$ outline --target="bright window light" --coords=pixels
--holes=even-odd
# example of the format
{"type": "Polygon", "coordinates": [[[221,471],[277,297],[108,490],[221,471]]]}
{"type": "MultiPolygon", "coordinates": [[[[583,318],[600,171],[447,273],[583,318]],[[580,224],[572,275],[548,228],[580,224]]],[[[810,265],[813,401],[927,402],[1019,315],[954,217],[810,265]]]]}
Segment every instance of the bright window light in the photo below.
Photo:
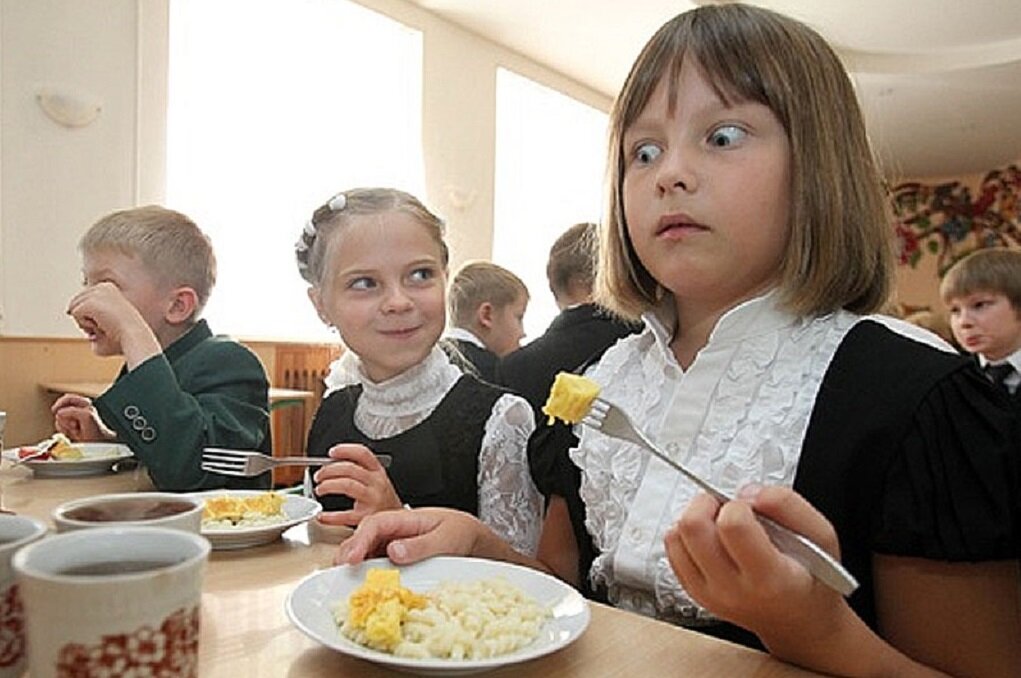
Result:
{"type": "Polygon", "coordinates": [[[558,312],[547,282],[546,267],[549,249],[558,236],[575,223],[587,221],[598,222],[602,210],[607,118],[605,113],[506,69],[499,69],[497,75],[496,163],[495,174],[493,261],[517,274],[527,284],[531,299],[525,316],[526,342],[541,335],[558,312]]]}
{"type": "Polygon", "coordinates": [[[218,280],[205,313],[215,331],[242,337],[326,341],[332,336],[315,314],[295,265],[293,245],[312,211],[339,190],[360,186],[394,186],[420,196],[424,194],[421,122],[422,41],[420,32],[346,0],[174,0],[170,6],[170,71],[167,154],[167,206],[188,214],[211,236],[218,260],[218,280]]]}

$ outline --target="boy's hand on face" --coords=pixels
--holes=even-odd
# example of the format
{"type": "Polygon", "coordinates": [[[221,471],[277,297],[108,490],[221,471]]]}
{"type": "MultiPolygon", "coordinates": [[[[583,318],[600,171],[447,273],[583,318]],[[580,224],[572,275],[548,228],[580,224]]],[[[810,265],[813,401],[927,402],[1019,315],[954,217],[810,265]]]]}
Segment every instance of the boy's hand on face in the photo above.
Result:
{"type": "Polygon", "coordinates": [[[96,409],[88,398],[73,394],[66,394],[57,399],[51,410],[55,417],[54,427],[56,431],[65,435],[72,441],[81,442],[88,442],[114,440],[117,435],[103,423],[96,409]]]}
{"type": "Polygon", "coordinates": [[[69,303],[67,311],[90,340],[106,343],[111,351],[124,355],[129,371],[148,358],[161,352],[159,341],[141,313],[136,309],[115,284],[104,281],[88,287],[74,296],[69,303]]]}

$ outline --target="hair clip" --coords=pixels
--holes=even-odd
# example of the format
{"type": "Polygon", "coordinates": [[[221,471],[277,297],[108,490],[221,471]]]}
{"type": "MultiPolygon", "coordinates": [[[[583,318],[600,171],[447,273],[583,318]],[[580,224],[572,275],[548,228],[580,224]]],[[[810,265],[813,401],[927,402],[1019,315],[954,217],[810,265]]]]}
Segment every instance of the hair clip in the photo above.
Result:
{"type": "Polygon", "coordinates": [[[334,212],[339,211],[344,209],[346,205],[346,195],[342,192],[332,197],[328,202],[327,205],[330,210],[334,212]]]}
{"type": "Polygon", "coordinates": [[[308,220],[305,224],[303,228],[303,234],[313,238],[316,234],[316,227],[312,220],[308,220]]]}

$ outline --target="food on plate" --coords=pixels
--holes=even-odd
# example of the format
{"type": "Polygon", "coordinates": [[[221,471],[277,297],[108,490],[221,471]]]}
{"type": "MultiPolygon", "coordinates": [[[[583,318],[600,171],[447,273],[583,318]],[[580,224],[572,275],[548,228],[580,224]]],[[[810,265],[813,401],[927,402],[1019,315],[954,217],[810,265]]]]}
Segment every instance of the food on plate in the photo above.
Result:
{"type": "Polygon", "coordinates": [[[369,568],[363,584],[349,596],[344,620],[342,629],[347,636],[369,647],[393,653],[403,639],[401,628],[410,610],[424,607],[426,599],[401,586],[399,571],[395,569],[369,568]]]}
{"type": "Polygon", "coordinates": [[[284,496],[274,491],[249,495],[228,495],[212,496],[205,499],[202,523],[202,528],[217,529],[243,528],[270,525],[285,521],[287,517],[283,512],[284,496]]]}
{"type": "Polygon", "coordinates": [[[34,458],[39,461],[49,460],[68,461],[82,460],[84,456],[82,449],[73,444],[64,434],[57,433],[35,446],[20,447],[17,454],[20,460],[37,454],[41,448],[48,448],[46,452],[34,458]]]}
{"type": "Polygon", "coordinates": [[[570,424],[577,423],[589,412],[593,402],[601,390],[597,383],[583,376],[564,372],[560,372],[556,376],[547,400],[541,411],[549,417],[548,421],[550,425],[558,418],[570,424]]]}
{"type": "Polygon", "coordinates": [[[534,642],[550,613],[548,609],[502,578],[492,578],[469,582],[443,582],[430,591],[419,594],[400,586],[399,570],[370,568],[364,583],[339,605],[335,612],[335,618],[344,636],[362,645],[403,657],[420,659],[431,658],[474,660],[507,654],[534,642]]]}

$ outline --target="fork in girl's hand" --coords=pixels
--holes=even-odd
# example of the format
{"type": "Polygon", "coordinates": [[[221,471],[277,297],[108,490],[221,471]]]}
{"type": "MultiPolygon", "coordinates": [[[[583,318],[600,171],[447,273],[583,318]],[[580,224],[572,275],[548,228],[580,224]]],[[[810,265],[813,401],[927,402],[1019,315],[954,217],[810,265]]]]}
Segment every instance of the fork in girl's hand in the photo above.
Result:
{"type": "MultiPolygon", "coordinates": [[[[306,457],[302,456],[274,457],[255,451],[208,447],[203,449],[201,466],[202,470],[225,475],[249,477],[259,475],[275,467],[288,465],[309,466],[318,466],[332,463],[336,461],[329,457],[306,457]]],[[[384,468],[388,468],[392,460],[391,455],[380,454],[375,456],[384,468]]]]}
{"type": "MultiPolygon", "coordinates": [[[[850,595],[858,586],[858,582],[839,562],[815,543],[762,515],[755,515],[771,540],[778,549],[801,564],[817,579],[845,596],[850,595]]],[[[637,444],[681,473],[720,502],[726,502],[732,499],[658,449],[633,423],[626,413],[615,405],[597,396],[593,401],[588,413],[582,418],[581,423],[610,436],[637,444]]]]}

